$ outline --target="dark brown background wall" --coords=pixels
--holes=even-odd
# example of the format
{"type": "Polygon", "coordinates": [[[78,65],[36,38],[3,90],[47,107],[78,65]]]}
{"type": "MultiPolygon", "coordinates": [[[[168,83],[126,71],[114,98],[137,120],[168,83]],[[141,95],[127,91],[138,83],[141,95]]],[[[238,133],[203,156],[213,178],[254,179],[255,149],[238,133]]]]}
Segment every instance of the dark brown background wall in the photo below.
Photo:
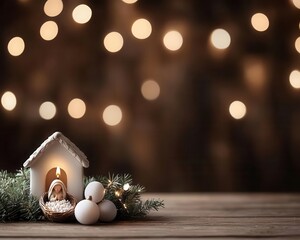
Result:
{"type": "Polygon", "coordinates": [[[1,96],[7,89],[15,93],[18,101],[16,108],[11,113],[0,107],[0,168],[12,171],[19,169],[32,152],[54,131],[60,131],[69,138],[89,157],[91,167],[85,171],[86,175],[129,172],[136,182],[146,186],[149,191],[300,191],[300,91],[291,87],[288,76],[292,70],[300,68],[299,55],[294,46],[295,41],[299,34],[300,11],[289,1],[283,0],[273,1],[231,1],[165,0],[159,1],[141,0],[130,6],[118,0],[88,1],[65,0],[62,14],[54,18],[47,17],[43,12],[44,1],[22,0],[0,0],[0,32],[1,36],[0,63],[1,67],[0,86],[1,96]],[[215,28],[225,28],[231,35],[231,44],[225,52],[215,54],[209,44],[209,36],[215,28]],[[152,34],[145,40],[135,39],[130,32],[132,22],[139,17],[147,18],[152,23],[152,34]],[[163,46],[162,39],[165,32],[170,28],[178,29],[183,35],[182,49],[171,53],[163,46]],[[102,43],[106,33],[114,30],[121,32],[124,38],[124,46],[120,52],[113,54],[106,51],[102,43]],[[108,104],[116,104],[122,109],[123,117],[121,123],[115,127],[106,126],[100,115],[108,104]],[[94,12],[89,22],[82,25],[75,24],[71,17],[72,9],[80,3],[87,3],[94,12]],[[160,86],[160,96],[154,101],[148,101],[142,97],[140,89],[144,79],[153,78],[160,86]],[[73,119],[68,115],[67,108],[69,101],[77,96],[86,102],[86,113],[82,119],[73,119]],[[39,28],[46,20],[55,20],[59,27],[59,33],[53,41],[45,42],[39,35],[39,28]],[[21,35],[26,41],[25,51],[20,57],[12,57],[7,50],[7,44],[12,36],[21,35]],[[255,12],[262,12],[269,17],[270,28],[264,32],[256,32],[249,21],[255,12]],[[57,106],[57,113],[53,119],[47,121],[40,118],[38,114],[39,105],[45,101],[52,101],[57,106]],[[239,120],[233,119],[228,112],[229,104],[236,99],[245,103],[247,110],[245,117],[239,120]]]}

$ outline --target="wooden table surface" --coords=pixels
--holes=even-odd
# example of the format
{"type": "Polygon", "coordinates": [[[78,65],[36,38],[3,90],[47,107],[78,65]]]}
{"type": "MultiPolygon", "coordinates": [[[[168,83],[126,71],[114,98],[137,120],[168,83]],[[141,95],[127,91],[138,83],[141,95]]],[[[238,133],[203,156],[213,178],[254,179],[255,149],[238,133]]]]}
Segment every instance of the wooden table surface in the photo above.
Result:
{"type": "Polygon", "coordinates": [[[128,239],[143,239],[147,238],[164,239],[178,239],[182,238],[197,239],[250,239],[254,238],[267,239],[273,238],[282,239],[300,239],[300,194],[230,194],[183,193],[179,194],[147,194],[144,198],[160,198],[165,200],[165,208],[157,212],[153,212],[145,219],[134,221],[116,221],[112,223],[87,226],[74,223],[68,223],[62,224],[46,222],[34,222],[0,223],[0,238],[11,239],[29,238],[40,239],[54,239],[58,238],[69,239],[97,239],[101,238],[128,239]]]}

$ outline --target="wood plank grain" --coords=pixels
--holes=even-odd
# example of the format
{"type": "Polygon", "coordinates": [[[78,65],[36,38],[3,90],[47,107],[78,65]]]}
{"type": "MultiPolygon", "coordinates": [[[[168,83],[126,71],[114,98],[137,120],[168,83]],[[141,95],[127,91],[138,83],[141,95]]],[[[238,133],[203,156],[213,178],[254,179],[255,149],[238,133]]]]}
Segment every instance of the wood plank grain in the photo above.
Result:
{"type": "Polygon", "coordinates": [[[170,194],[166,195],[160,195],[162,199],[165,199],[166,204],[167,214],[171,212],[173,216],[178,216],[187,215],[191,216],[196,215],[196,216],[227,217],[285,217],[289,216],[293,217],[300,216],[300,202],[299,195],[283,194],[208,194],[177,194],[175,195],[170,194]]]}
{"type": "Polygon", "coordinates": [[[228,239],[245,238],[300,238],[300,194],[186,194],[157,194],[145,195],[145,198],[158,197],[165,200],[166,208],[159,211],[151,213],[147,218],[135,221],[116,221],[112,223],[105,224],[101,223],[90,226],[86,226],[74,223],[70,223],[60,224],[47,222],[27,223],[10,223],[0,224],[0,238],[14,239],[25,238],[34,238],[47,239],[60,238],[79,239],[114,238],[133,238],[137,239],[148,238],[164,239],[169,238],[203,238],[215,239],[224,238],[228,239]]]}

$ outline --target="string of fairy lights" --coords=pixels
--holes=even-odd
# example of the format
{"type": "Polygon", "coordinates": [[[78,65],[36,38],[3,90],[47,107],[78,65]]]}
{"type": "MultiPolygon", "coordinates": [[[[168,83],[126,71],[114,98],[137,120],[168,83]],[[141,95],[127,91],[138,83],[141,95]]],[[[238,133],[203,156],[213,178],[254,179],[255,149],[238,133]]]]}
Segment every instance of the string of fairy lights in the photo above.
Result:
{"type": "MultiPolygon", "coordinates": [[[[212,31],[209,39],[210,47],[217,51],[223,51],[230,47],[231,43],[231,35],[227,29],[219,28],[212,31]]],[[[175,29],[171,29],[164,34],[162,40],[163,46],[168,50],[172,52],[179,51],[184,43],[184,37],[181,32],[175,29]]],[[[103,47],[109,52],[116,55],[123,47],[124,43],[123,34],[113,31],[106,34],[103,40],[103,47]]],[[[150,21],[144,18],[139,18],[132,23],[131,32],[134,37],[141,40],[146,39],[152,34],[152,25],[150,21]]],[[[142,83],[140,90],[143,97],[149,101],[153,101],[160,97],[161,91],[160,86],[156,80],[148,79],[142,83]]],[[[108,105],[102,112],[102,118],[105,124],[112,126],[118,125],[122,120],[122,111],[120,107],[116,105],[108,105]]],[[[80,4],[73,9],[71,16],[76,23],[81,24],[85,24],[89,22],[93,13],[91,8],[86,4],[80,4]]],[[[255,31],[263,33],[269,29],[270,23],[268,16],[260,12],[249,16],[249,22],[255,31]]],[[[69,102],[67,109],[68,113],[72,118],[77,119],[84,117],[86,110],[86,104],[83,99],[75,98],[69,102]]],[[[13,36],[7,44],[7,49],[9,54],[14,57],[18,57],[25,51],[26,45],[26,41],[20,36],[13,36]]],[[[40,35],[43,40],[48,41],[55,39],[58,34],[59,28],[55,21],[51,20],[42,24],[40,28],[40,35]]],[[[44,13],[49,17],[53,18],[59,15],[63,10],[64,5],[62,0],[47,0],[44,5],[44,13]]],[[[228,110],[231,117],[238,119],[245,117],[247,110],[246,104],[238,99],[229,104],[228,110]]],[[[47,101],[40,104],[38,111],[41,118],[45,120],[50,120],[54,118],[57,112],[55,103],[47,101]]],[[[2,94],[1,101],[2,107],[9,112],[14,110],[18,102],[15,93],[8,90],[2,94]]],[[[296,89],[300,89],[300,70],[295,69],[290,72],[289,79],[290,86],[296,89]]],[[[300,36],[295,41],[295,50],[300,54],[300,36]]],[[[290,0],[292,6],[300,9],[300,0],[290,0]]],[[[134,4],[138,0],[120,0],[127,4],[134,4]]],[[[298,27],[300,28],[300,22],[298,27]]]]}

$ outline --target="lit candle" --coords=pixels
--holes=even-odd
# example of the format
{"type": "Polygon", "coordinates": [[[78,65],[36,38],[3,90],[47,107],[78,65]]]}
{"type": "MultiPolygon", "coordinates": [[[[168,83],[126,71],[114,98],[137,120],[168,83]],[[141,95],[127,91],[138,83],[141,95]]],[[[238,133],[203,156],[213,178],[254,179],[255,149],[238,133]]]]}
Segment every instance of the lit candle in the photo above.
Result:
{"type": "Polygon", "coordinates": [[[57,167],[56,170],[56,174],[57,178],[59,178],[61,173],[60,168],[61,167],[57,167]]]}

